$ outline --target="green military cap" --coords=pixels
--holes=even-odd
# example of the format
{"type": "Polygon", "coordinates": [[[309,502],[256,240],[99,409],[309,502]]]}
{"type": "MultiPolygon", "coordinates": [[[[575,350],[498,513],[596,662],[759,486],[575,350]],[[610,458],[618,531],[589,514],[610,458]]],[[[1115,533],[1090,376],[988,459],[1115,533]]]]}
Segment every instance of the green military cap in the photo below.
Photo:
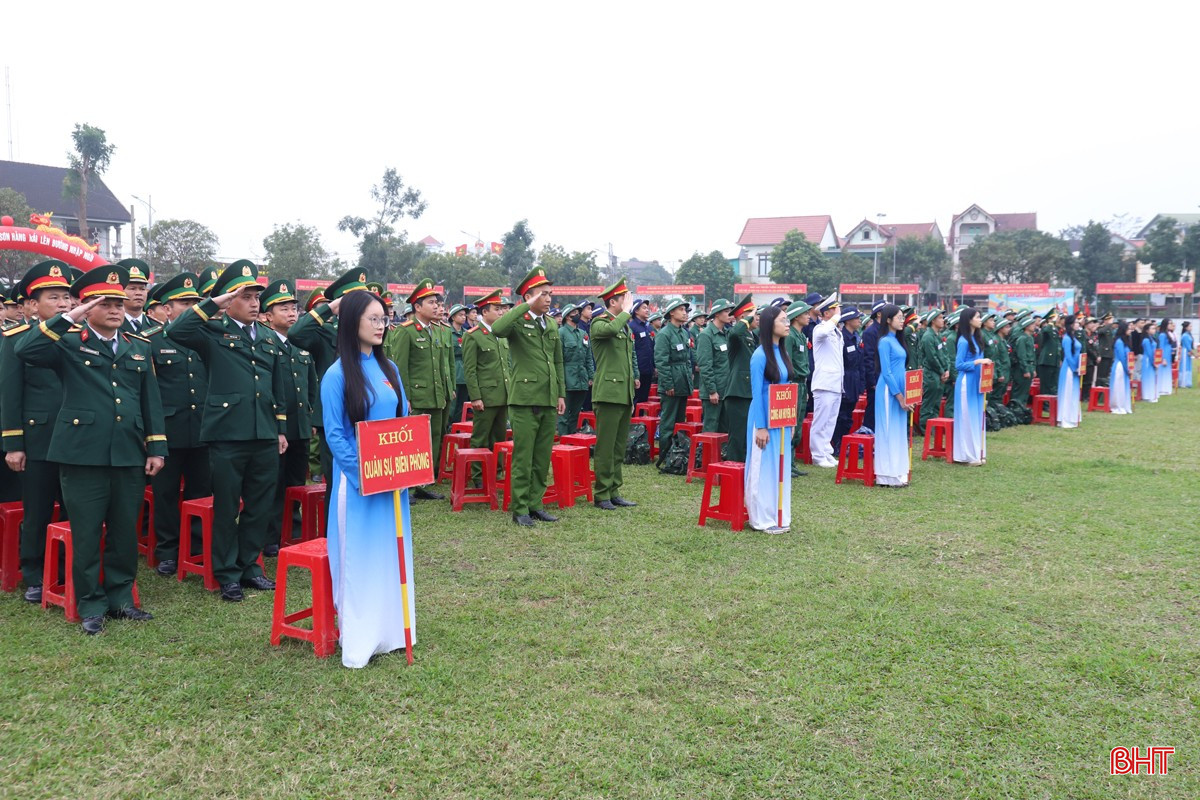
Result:
{"type": "Polygon", "coordinates": [[[366,289],[371,292],[382,298],[387,293],[386,288],[383,283],[376,281],[366,282],[366,289]]]}
{"type": "Polygon", "coordinates": [[[797,300],[788,305],[785,312],[789,321],[810,310],[811,306],[804,300],[797,300]]]}
{"type": "Polygon", "coordinates": [[[628,293],[628,289],[626,283],[626,277],[624,275],[615,282],[603,290],[598,296],[601,300],[606,301],[621,294],[628,293]]]}
{"type": "Polygon", "coordinates": [[[256,265],[246,259],[241,259],[232,263],[221,272],[210,291],[213,296],[219,296],[242,289],[244,287],[249,287],[253,290],[260,290],[264,288],[257,282],[258,272],[256,265]]]}
{"type": "Polygon", "coordinates": [[[508,307],[510,308],[514,305],[511,298],[508,296],[502,296],[500,305],[503,307],[508,307]]]}
{"type": "Polygon", "coordinates": [[[658,312],[658,316],[666,317],[670,315],[675,309],[681,306],[690,311],[690,305],[681,299],[677,299],[668,303],[665,308],[658,312]]]}
{"type": "Polygon", "coordinates": [[[1048,321],[1052,320],[1058,316],[1058,311],[1056,308],[1052,308],[1045,316],[1044,319],[1048,321]]]}
{"type": "Polygon", "coordinates": [[[367,276],[365,271],[357,267],[346,271],[331,283],[324,291],[325,297],[331,302],[338,299],[348,292],[360,290],[367,290],[367,276]]]}
{"type": "Polygon", "coordinates": [[[647,321],[652,322],[663,318],[662,312],[654,312],[648,317],[647,321]]]}
{"type": "MultiPolygon", "coordinates": [[[[561,315],[564,319],[571,313],[575,311],[579,308],[576,304],[569,303],[561,309],[561,315]]],[[[453,310],[450,315],[453,316],[453,310]]]]}
{"type": "Polygon", "coordinates": [[[722,311],[733,309],[733,305],[729,300],[722,298],[718,298],[713,302],[709,312],[710,316],[718,313],[722,311]]]}
{"type": "MultiPolygon", "coordinates": [[[[456,313],[460,312],[464,312],[468,310],[467,306],[460,304],[456,304],[449,309],[448,317],[452,319],[456,313]]],[[[567,312],[563,311],[564,315],[567,312]]]]}
{"type": "Polygon", "coordinates": [[[698,307],[692,310],[688,317],[688,321],[690,322],[702,317],[707,318],[709,314],[702,307],[698,307]]]}
{"type": "Polygon", "coordinates": [[[517,287],[517,294],[522,297],[533,289],[551,283],[550,279],[546,275],[544,268],[540,267],[533,267],[517,287]]]}
{"type": "Polygon", "coordinates": [[[1114,315],[1110,312],[1106,312],[1100,319],[1102,322],[1107,321],[1114,319],[1114,315]]]}
{"type": "Polygon", "coordinates": [[[70,293],[75,296],[83,303],[98,297],[122,299],[126,298],[125,288],[128,278],[128,271],[118,265],[107,265],[96,267],[82,275],[71,284],[70,293]]]}
{"type": "Polygon", "coordinates": [[[137,258],[125,258],[116,263],[125,268],[129,275],[128,284],[134,284],[140,283],[145,284],[149,284],[150,266],[144,261],[137,258]]]}
{"type": "Polygon", "coordinates": [[[16,286],[16,296],[25,299],[29,299],[35,291],[47,288],[70,288],[71,284],[70,267],[60,260],[54,259],[36,264],[28,270],[16,286]]]}
{"type": "Polygon", "coordinates": [[[955,325],[957,324],[962,313],[961,310],[956,309],[946,316],[946,320],[947,324],[951,325],[955,325]]]}
{"type": "Polygon", "coordinates": [[[480,309],[487,305],[502,305],[502,300],[501,291],[497,289],[474,301],[473,305],[480,309]]]}
{"type": "Polygon", "coordinates": [[[1013,324],[1013,319],[1004,319],[999,321],[995,329],[998,331],[1005,327],[1013,324]]]}
{"type": "Polygon", "coordinates": [[[412,313],[412,306],[407,303],[401,303],[399,306],[399,316],[403,317],[411,313],[412,313]]]}
{"type": "Polygon", "coordinates": [[[161,304],[161,301],[158,297],[158,286],[148,292],[146,301],[144,303],[143,308],[145,312],[151,309],[155,306],[161,304]]]}
{"type": "Polygon", "coordinates": [[[1006,317],[1014,317],[1017,315],[1017,311],[1012,308],[1008,308],[1002,313],[1006,317]]]}
{"type": "Polygon", "coordinates": [[[209,296],[219,277],[220,273],[217,267],[209,267],[199,273],[199,290],[202,295],[209,296]]]}
{"type": "Polygon", "coordinates": [[[69,277],[72,283],[80,278],[84,274],[84,270],[73,266],[68,267],[69,277]]]}
{"type": "Polygon", "coordinates": [[[733,317],[740,318],[747,314],[755,311],[752,294],[746,294],[733,306],[733,317]]]}
{"type": "Polygon", "coordinates": [[[265,310],[276,304],[298,301],[292,282],[285,279],[271,281],[268,285],[260,299],[260,307],[265,310]]]}
{"type": "Polygon", "coordinates": [[[15,285],[10,285],[5,287],[3,293],[0,297],[4,305],[17,305],[16,296],[15,285]]]}
{"type": "Polygon", "coordinates": [[[311,311],[317,304],[326,300],[323,289],[317,288],[311,292],[304,306],[305,311],[311,311]]]}
{"type": "Polygon", "coordinates": [[[916,310],[911,306],[904,305],[906,306],[900,306],[901,311],[907,316],[913,313],[916,310]]]}
{"type": "Polygon", "coordinates": [[[1028,317],[1021,320],[1019,324],[1022,330],[1026,328],[1037,324],[1037,319],[1034,317],[1028,317]]]}
{"type": "Polygon", "coordinates": [[[926,312],[925,319],[926,323],[931,323],[937,316],[946,314],[943,308],[936,307],[926,312]]]}
{"type": "Polygon", "coordinates": [[[198,276],[189,272],[182,272],[156,287],[154,293],[159,301],[165,303],[173,300],[200,299],[198,288],[200,281],[198,276]]]}

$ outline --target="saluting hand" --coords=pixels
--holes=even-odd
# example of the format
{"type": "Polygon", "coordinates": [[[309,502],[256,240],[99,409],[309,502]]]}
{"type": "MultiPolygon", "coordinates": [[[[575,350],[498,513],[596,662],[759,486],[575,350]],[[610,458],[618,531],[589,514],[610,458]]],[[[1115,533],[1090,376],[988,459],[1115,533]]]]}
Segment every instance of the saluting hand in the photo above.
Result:
{"type": "Polygon", "coordinates": [[[621,306],[622,313],[630,313],[633,303],[633,297],[631,293],[626,292],[622,295],[621,306]]]}
{"type": "Polygon", "coordinates": [[[152,477],[156,475],[163,467],[165,463],[165,458],[158,456],[150,456],[146,458],[145,469],[145,474],[152,477]]]}
{"type": "Polygon", "coordinates": [[[238,289],[213,298],[218,307],[222,309],[227,308],[233,299],[252,289],[250,285],[244,285],[238,289]]]}
{"type": "Polygon", "coordinates": [[[328,303],[329,307],[331,311],[334,315],[339,315],[340,307],[343,297],[340,297],[328,303]]]}
{"type": "Polygon", "coordinates": [[[97,296],[66,313],[66,317],[70,320],[74,325],[87,316],[88,312],[105,299],[103,296],[97,296]]]}

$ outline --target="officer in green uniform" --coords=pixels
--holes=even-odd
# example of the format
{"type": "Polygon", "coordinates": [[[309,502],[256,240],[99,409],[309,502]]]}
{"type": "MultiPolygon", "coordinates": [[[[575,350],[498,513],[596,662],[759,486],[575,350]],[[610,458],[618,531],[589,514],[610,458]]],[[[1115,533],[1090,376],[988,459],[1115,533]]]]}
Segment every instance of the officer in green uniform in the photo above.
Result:
{"type": "Polygon", "coordinates": [[[198,275],[200,279],[200,294],[204,297],[209,297],[220,275],[220,270],[215,267],[210,267],[201,271],[198,275]]]}
{"type": "Polygon", "coordinates": [[[1013,327],[1018,331],[1013,342],[1013,356],[1010,372],[1011,380],[1010,403],[1014,403],[1024,409],[1028,408],[1031,384],[1037,368],[1033,333],[1037,325],[1037,320],[1032,316],[1018,318],[1013,327]]]}
{"type": "Polygon", "coordinates": [[[465,325],[467,314],[467,307],[457,303],[450,310],[450,331],[453,359],[454,392],[452,402],[452,407],[448,421],[452,423],[461,420],[464,405],[468,402],[468,393],[466,385],[462,352],[463,338],[466,332],[465,325]]]}
{"type": "Polygon", "coordinates": [[[475,305],[479,310],[479,324],[463,336],[463,366],[469,400],[473,408],[473,423],[471,435],[471,447],[492,449],[494,444],[505,440],[507,429],[507,406],[510,398],[509,341],[492,334],[492,327],[501,314],[500,291],[496,290],[475,301],[475,305]]]}
{"type": "Polygon", "coordinates": [[[988,398],[989,403],[1002,406],[1004,397],[1011,379],[1011,352],[1008,340],[1011,334],[1012,326],[1012,319],[1005,318],[999,320],[995,330],[997,341],[996,354],[994,358],[994,387],[988,398]]]}
{"type": "Polygon", "coordinates": [[[115,265],[94,268],[74,282],[70,291],[81,302],[75,309],[42,321],[33,334],[22,338],[15,347],[17,356],[29,364],[56,370],[62,381],[64,400],[55,422],[48,457],[60,463],[62,490],[72,510],[72,580],[84,632],[92,636],[101,632],[105,615],[139,621],[151,619],[151,614],[134,607],[133,589],[138,556],[136,522],[147,475],[152,476],[162,468],[167,447],[162,407],[148,340],[136,335],[118,332],[125,319],[125,269],[115,265]],[[100,537],[106,538],[102,555],[100,537]]]}
{"type": "Polygon", "coordinates": [[[144,311],[146,316],[150,321],[150,326],[160,328],[168,322],[170,318],[165,308],[162,304],[162,291],[165,284],[160,283],[150,288],[144,311]]]}
{"type": "Polygon", "coordinates": [[[446,401],[443,418],[442,438],[447,433],[453,420],[452,413],[455,406],[456,394],[454,344],[454,338],[452,326],[447,320],[446,306],[443,298],[439,294],[437,312],[434,324],[434,331],[440,339],[442,344],[443,366],[441,372],[445,383],[446,401]]]}
{"type": "Polygon", "coordinates": [[[981,335],[984,341],[984,351],[985,357],[993,362],[993,390],[998,382],[996,374],[998,367],[999,352],[1002,345],[996,332],[996,325],[998,317],[994,312],[983,312],[983,321],[981,327],[981,335]]]}
{"type": "MultiPolygon", "coordinates": [[[[415,318],[402,323],[387,334],[384,345],[387,356],[396,364],[414,415],[429,414],[435,469],[440,469],[439,458],[451,400],[450,387],[453,375],[446,375],[452,364],[452,352],[443,328],[437,321],[441,301],[431,280],[425,279],[417,284],[407,300],[413,307],[415,318]]],[[[417,499],[442,499],[444,495],[425,487],[420,487],[413,492],[417,499]]]]}
{"type": "Polygon", "coordinates": [[[579,325],[580,309],[572,303],[562,309],[563,324],[559,328],[559,334],[562,345],[564,370],[566,385],[566,411],[558,418],[557,429],[559,435],[575,433],[579,414],[583,409],[592,387],[594,368],[588,334],[579,325]]]}
{"type": "MultiPolygon", "coordinates": [[[[21,500],[21,485],[20,476],[5,463],[0,466],[0,502],[17,502],[21,500]]],[[[0,334],[21,324],[16,318],[15,310],[17,306],[10,300],[10,296],[15,293],[14,288],[4,284],[0,293],[0,334]]],[[[0,392],[0,399],[2,399],[2,392],[0,392]]]]}
{"type": "MultiPolygon", "coordinates": [[[[349,291],[366,290],[366,272],[356,268],[344,272],[324,290],[317,289],[312,292],[306,305],[307,310],[288,331],[288,340],[296,346],[310,353],[314,361],[318,383],[337,358],[336,346],[338,322],[337,314],[342,296],[349,291]]],[[[312,418],[318,441],[320,475],[329,477],[332,473],[332,456],[323,434],[323,418],[318,387],[312,418]]],[[[331,493],[327,491],[325,503],[326,521],[331,493]]]]}
{"type": "Polygon", "coordinates": [[[697,386],[702,403],[704,432],[728,432],[725,416],[724,394],[727,388],[729,371],[728,336],[733,305],[728,299],[718,298],[710,308],[708,324],[696,336],[696,360],[699,372],[697,386]]]}
{"type": "Polygon", "coordinates": [[[623,484],[623,465],[635,393],[638,387],[633,335],[629,323],[633,300],[622,277],[598,295],[606,308],[592,317],[590,328],[590,343],[595,364],[592,399],[597,421],[597,440],[594,452],[594,505],[604,510],[637,506],[636,502],[624,499],[619,493],[623,484]]]}
{"type": "Polygon", "coordinates": [[[509,411],[513,433],[513,468],[511,478],[513,519],[518,525],[532,526],[534,521],[555,522],[558,518],[545,512],[542,507],[557,416],[565,412],[565,381],[562,348],[557,324],[549,315],[552,296],[551,282],[539,266],[528,273],[517,288],[524,301],[500,317],[493,327],[494,334],[509,341],[511,360],[511,384],[509,411]]]}
{"type": "Polygon", "coordinates": [[[1080,376],[1080,387],[1081,399],[1086,401],[1090,396],[1090,390],[1095,384],[1097,365],[1099,361],[1100,344],[1098,335],[1099,319],[1090,316],[1083,324],[1078,327],[1077,334],[1080,339],[1081,353],[1086,353],[1086,363],[1080,376]]]}
{"type": "MultiPolygon", "coordinates": [[[[808,341],[803,329],[810,319],[811,305],[803,300],[797,300],[788,305],[785,312],[789,322],[789,333],[784,343],[792,368],[792,373],[789,377],[789,381],[797,384],[797,419],[802,421],[805,416],[805,409],[808,393],[808,382],[811,371],[808,356],[808,341]]],[[[798,461],[793,461],[791,471],[793,477],[800,477],[808,474],[797,467],[798,461]]]]}
{"type": "Polygon", "coordinates": [[[753,352],[758,345],[755,333],[757,326],[757,316],[752,294],[746,294],[736,305],[733,311],[734,323],[728,335],[729,355],[729,373],[725,394],[726,418],[729,436],[727,451],[727,460],[744,462],[746,457],[746,426],[752,395],[750,375],[750,362],[753,352]]]}
{"type": "Polygon", "coordinates": [[[945,401],[945,407],[942,416],[946,418],[953,418],[954,411],[955,393],[954,389],[957,377],[956,361],[957,335],[957,329],[962,309],[951,312],[946,319],[946,326],[943,331],[942,338],[944,345],[944,356],[948,372],[948,376],[943,388],[943,397],[945,401]]]}
{"type": "Polygon", "coordinates": [[[692,391],[692,379],[691,340],[684,326],[690,307],[682,300],[673,300],[662,311],[665,323],[654,339],[654,362],[658,377],[658,395],[661,406],[659,428],[659,448],[658,463],[662,463],[674,441],[674,431],[677,424],[686,422],[687,403],[692,391]]]}
{"type": "Polygon", "coordinates": [[[1109,311],[1101,317],[1099,327],[1096,334],[1097,340],[1097,354],[1095,376],[1095,385],[1099,387],[1108,387],[1113,363],[1116,331],[1113,314],[1109,311]]]}
{"type": "Polygon", "coordinates": [[[15,294],[25,299],[30,321],[5,330],[0,348],[0,416],[6,464],[11,471],[19,474],[24,513],[19,539],[20,566],[26,587],[25,600],[34,603],[41,603],[46,527],[51,521],[55,501],[62,505],[61,519],[67,519],[67,509],[60,492],[60,465],[48,456],[56,417],[65,397],[60,377],[53,369],[25,364],[15,353],[16,346],[26,338],[38,335],[37,321],[50,319],[72,308],[68,265],[58,260],[50,260],[31,267],[16,286],[15,294]]]}
{"type": "Polygon", "coordinates": [[[128,272],[128,281],[125,289],[127,297],[124,303],[125,318],[121,327],[122,332],[128,332],[142,334],[155,324],[145,314],[145,305],[147,300],[150,269],[146,262],[136,258],[126,258],[117,263],[128,272]]]}
{"type": "Polygon", "coordinates": [[[1059,316],[1057,310],[1051,310],[1047,315],[1038,334],[1037,371],[1040,383],[1039,394],[1057,395],[1058,377],[1063,355],[1060,330],[1057,324],[1059,316]]]}
{"type": "Polygon", "coordinates": [[[287,378],[289,362],[273,332],[258,323],[260,287],[254,263],[239,259],[223,271],[212,288],[212,297],[185,311],[166,328],[166,337],[198,352],[208,367],[209,387],[200,438],[209,444],[214,495],[211,567],[225,601],[236,602],[243,600],[243,588],[273,590],[275,583],[264,576],[257,562],[263,549],[279,471],[279,458],[287,449],[286,397],[295,392],[287,378]],[[225,312],[222,319],[213,319],[219,309],[225,312]]]}
{"type": "Polygon", "coordinates": [[[272,556],[278,555],[286,491],[288,487],[306,485],[308,474],[308,448],[312,433],[318,390],[315,361],[311,353],[289,340],[287,333],[298,320],[298,302],[291,280],[271,280],[261,297],[261,307],[265,310],[266,324],[276,335],[287,362],[287,391],[283,401],[287,418],[287,450],[280,456],[278,477],[273,505],[274,513],[269,517],[264,555],[272,556]]]}
{"type": "Polygon", "coordinates": [[[922,334],[918,348],[918,363],[922,373],[922,399],[917,431],[920,435],[924,434],[928,421],[938,416],[941,400],[944,395],[944,385],[949,379],[948,353],[941,335],[945,322],[942,310],[935,308],[925,314],[926,327],[922,334]]]}
{"type": "MultiPolygon", "coordinates": [[[[176,574],[180,531],[180,501],[212,496],[211,469],[207,444],[201,439],[201,426],[208,393],[208,370],[199,353],[165,337],[163,326],[154,326],[144,333],[150,343],[165,419],[168,450],[165,466],[150,480],[155,497],[154,516],[156,572],[164,577],[176,574]],[[183,484],[182,499],[180,489],[181,479],[183,484]]],[[[198,275],[184,271],[155,289],[169,322],[200,301],[198,275]]],[[[200,522],[195,520],[193,526],[193,544],[199,545],[200,522]]]]}
{"type": "Polygon", "coordinates": [[[919,344],[924,332],[921,326],[922,317],[916,314],[914,309],[909,306],[903,306],[902,311],[905,315],[904,339],[906,344],[906,370],[920,369],[919,344]]]}

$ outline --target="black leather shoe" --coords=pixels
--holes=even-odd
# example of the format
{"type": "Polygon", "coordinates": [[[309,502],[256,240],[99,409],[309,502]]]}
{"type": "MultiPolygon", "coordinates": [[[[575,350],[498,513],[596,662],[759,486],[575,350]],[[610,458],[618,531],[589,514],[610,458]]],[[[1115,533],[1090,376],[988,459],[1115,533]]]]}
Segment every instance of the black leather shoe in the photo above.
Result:
{"type": "Polygon", "coordinates": [[[264,557],[277,557],[280,549],[279,545],[273,544],[265,545],[263,552],[264,557]]]}
{"type": "Polygon", "coordinates": [[[435,491],[427,489],[422,487],[415,490],[414,495],[416,499],[427,500],[439,500],[446,499],[444,495],[435,491]]]}
{"type": "Polygon", "coordinates": [[[244,588],[249,588],[266,591],[274,590],[276,586],[275,582],[263,576],[258,576],[248,579],[243,579],[240,585],[244,588]]]}
{"type": "Polygon", "coordinates": [[[84,633],[90,636],[99,635],[103,630],[103,616],[90,617],[84,618],[81,626],[84,633]]]}
{"type": "Polygon", "coordinates": [[[514,514],[512,517],[513,521],[520,526],[527,527],[534,527],[535,525],[532,517],[528,515],[522,515],[514,514]]]}
{"type": "Polygon", "coordinates": [[[558,517],[549,514],[543,510],[531,511],[531,516],[538,521],[550,523],[556,522],[558,521],[558,517]]]}
{"type": "Polygon", "coordinates": [[[176,574],[178,566],[176,560],[167,559],[160,562],[155,569],[156,573],[165,577],[174,577],[176,574]]]}
{"type": "Polygon", "coordinates": [[[617,506],[613,504],[610,500],[597,500],[593,503],[596,507],[604,510],[616,510],[617,506]]]}
{"type": "Polygon", "coordinates": [[[126,619],[134,621],[148,621],[153,619],[153,615],[136,607],[127,607],[114,611],[110,610],[107,614],[108,617],[114,619],[126,619]]]}
{"type": "Polygon", "coordinates": [[[223,584],[220,589],[220,594],[222,599],[229,602],[240,602],[245,598],[241,586],[238,582],[230,582],[232,583],[223,584]]]}
{"type": "Polygon", "coordinates": [[[611,497],[611,502],[614,506],[621,507],[635,507],[639,504],[633,501],[630,501],[618,496],[611,497]]]}
{"type": "Polygon", "coordinates": [[[42,586],[31,586],[26,589],[23,596],[25,601],[34,604],[41,604],[43,590],[42,586]]]}

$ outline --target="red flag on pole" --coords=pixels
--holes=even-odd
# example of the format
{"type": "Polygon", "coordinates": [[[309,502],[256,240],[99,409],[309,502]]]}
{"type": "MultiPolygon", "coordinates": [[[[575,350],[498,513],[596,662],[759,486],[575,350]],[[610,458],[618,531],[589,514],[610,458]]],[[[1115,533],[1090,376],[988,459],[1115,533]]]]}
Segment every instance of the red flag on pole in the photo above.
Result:
{"type": "Polygon", "coordinates": [[[468,247],[465,243],[455,248],[455,256],[465,256],[467,253],[468,247]]]}
{"type": "Polygon", "coordinates": [[[491,244],[491,252],[494,254],[498,254],[502,253],[503,249],[503,244],[499,242],[494,242],[494,240],[491,244]]]}

